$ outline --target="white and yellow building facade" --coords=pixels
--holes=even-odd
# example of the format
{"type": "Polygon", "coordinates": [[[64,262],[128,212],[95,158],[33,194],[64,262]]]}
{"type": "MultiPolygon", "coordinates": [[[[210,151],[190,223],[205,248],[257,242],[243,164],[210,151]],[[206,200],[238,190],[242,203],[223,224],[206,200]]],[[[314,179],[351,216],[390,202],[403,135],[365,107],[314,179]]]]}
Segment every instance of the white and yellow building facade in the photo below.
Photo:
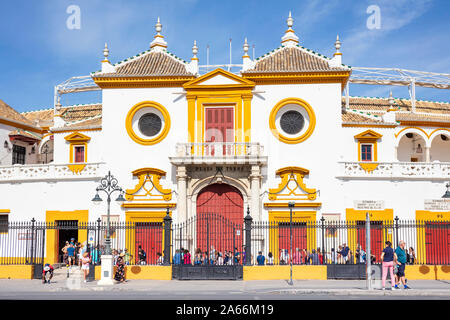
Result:
{"type": "Polygon", "coordinates": [[[450,178],[450,103],[417,102],[413,113],[410,101],[402,99],[350,97],[348,108],[342,93],[352,72],[351,67],[342,64],[342,55],[338,50],[331,59],[303,47],[293,29],[291,17],[280,47],[253,61],[248,55],[248,46],[245,41],[242,68],[237,74],[219,68],[204,74],[199,74],[198,48],[194,44],[192,61],[187,62],[170,53],[158,22],[156,35],[149,50],[114,65],[109,61],[107,48],[101,70],[92,74],[92,78],[102,90],[102,100],[99,104],[67,107],[24,113],[25,117],[50,121],[52,125],[42,129],[42,145],[51,139],[54,145],[53,163],[0,167],[1,212],[11,221],[26,221],[32,219],[51,222],[62,220],[94,221],[105,218],[106,208],[94,206],[91,202],[100,179],[110,170],[126,193],[126,202],[122,205],[112,202],[111,213],[119,221],[161,222],[168,207],[175,222],[182,222],[196,215],[199,204],[197,200],[202,191],[212,185],[229,185],[241,198],[242,220],[248,208],[255,221],[287,221],[289,214],[288,202],[295,201],[294,221],[315,221],[319,219],[364,220],[366,211],[370,213],[373,220],[393,220],[396,215],[401,219],[450,220],[450,203],[442,198],[450,178]]]}

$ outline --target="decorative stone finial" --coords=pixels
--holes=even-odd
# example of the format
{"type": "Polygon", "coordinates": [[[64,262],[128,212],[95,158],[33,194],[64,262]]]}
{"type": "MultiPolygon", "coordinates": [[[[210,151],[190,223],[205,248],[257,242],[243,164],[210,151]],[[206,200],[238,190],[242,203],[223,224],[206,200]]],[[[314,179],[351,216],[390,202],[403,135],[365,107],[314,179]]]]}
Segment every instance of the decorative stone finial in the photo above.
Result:
{"type": "Polygon", "coordinates": [[[294,21],[291,14],[291,11],[289,11],[289,16],[287,20],[287,24],[290,30],[291,28],[292,30],[293,23],[294,21]]]}
{"type": "Polygon", "coordinates": [[[162,28],[162,24],[160,23],[160,19],[158,16],[157,22],[155,26],[155,29],[157,33],[154,38],[150,45],[150,48],[156,50],[160,50],[166,48],[167,48],[167,44],[164,39],[164,38],[161,34],[162,28]]]}
{"type": "Polygon", "coordinates": [[[194,40],[194,44],[192,48],[193,58],[192,56],[191,61],[187,66],[187,70],[193,74],[198,75],[199,73],[199,68],[198,64],[199,64],[197,55],[198,51],[196,40],[194,40]]]}
{"type": "Polygon", "coordinates": [[[108,62],[109,50],[106,42],[105,45],[103,52],[104,58],[105,63],[107,60],[108,62]]]}
{"type": "Polygon", "coordinates": [[[339,36],[338,34],[336,40],[335,45],[336,51],[334,55],[341,55],[342,53],[340,52],[341,44],[340,39],[339,41],[339,36]]]}
{"type": "Polygon", "coordinates": [[[285,33],[285,34],[282,38],[282,45],[289,46],[294,46],[298,44],[299,43],[299,39],[295,34],[294,30],[292,28],[294,20],[292,17],[291,11],[290,10],[288,19],[286,20],[287,22],[288,29],[285,33]]]}
{"type": "Polygon", "coordinates": [[[388,103],[389,101],[389,109],[387,110],[388,112],[392,111],[396,111],[395,110],[394,106],[395,100],[392,95],[392,91],[391,89],[389,96],[388,103]]]}
{"type": "Polygon", "coordinates": [[[244,53],[244,57],[249,57],[248,54],[249,46],[247,42],[247,38],[246,37],[244,43],[243,47],[244,53]]]}
{"type": "Polygon", "coordinates": [[[196,56],[198,52],[198,48],[196,42],[196,40],[194,40],[194,46],[193,44],[192,50],[193,56],[191,60],[198,60],[197,56],[196,56]]]}

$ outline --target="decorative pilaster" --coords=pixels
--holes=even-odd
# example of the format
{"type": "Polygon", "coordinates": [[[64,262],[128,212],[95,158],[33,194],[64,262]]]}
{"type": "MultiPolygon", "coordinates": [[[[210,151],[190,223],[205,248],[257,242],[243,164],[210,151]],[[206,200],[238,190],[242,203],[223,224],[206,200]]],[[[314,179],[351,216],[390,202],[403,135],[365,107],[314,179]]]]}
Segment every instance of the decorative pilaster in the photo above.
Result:
{"type": "Polygon", "coordinates": [[[177,182],[177,190],[178,194],[177,205],[177,213],[178,217],[177,220],[180,221],[180,220],[187,221],[188,217],[187,212],[187,177],[188,179],[186,168],[185,166],[178,166],[177,169],[177,176],[176,174],[177,182]]]}
{"type": "Polygon", "coordinates": [[[250,182],[251,194],[251,210],[253,217],[258,219],[260,222],[262,219],[262,214],[260,206],[260,187],[261,173],[260,166],[258,165],[253,165],[251,168],[250,182]]]}

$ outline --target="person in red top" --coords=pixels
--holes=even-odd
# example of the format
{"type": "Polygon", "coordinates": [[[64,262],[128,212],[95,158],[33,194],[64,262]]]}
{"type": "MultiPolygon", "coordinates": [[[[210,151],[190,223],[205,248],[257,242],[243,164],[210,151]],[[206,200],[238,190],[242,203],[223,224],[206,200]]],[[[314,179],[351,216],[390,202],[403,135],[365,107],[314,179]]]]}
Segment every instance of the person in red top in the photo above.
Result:
{"type": "Polygon", "coordinates": [[[319,264],[321,264],[322,266],[323,262],[323,254],[321,252],[320,248],[317,248],[317,253],[319,257],[319,264]]]}
{"type": "Polygon", "coordinates": [[[53,273],[54,269],[53,266],[47,263],[47,265],[46,263],[43,269],[42,280],[42,282],[43,284],[48,283],[50,284],[50,282],[53,277],[53,273]],[[49,275],[49,279],[47,281],[47,274],[49,275]]]}
{"type": "Polygon", "coordinates": [[[188,250],[185,250],[184,257],[184,264],[191,264],[191,256],[188,250]]]}

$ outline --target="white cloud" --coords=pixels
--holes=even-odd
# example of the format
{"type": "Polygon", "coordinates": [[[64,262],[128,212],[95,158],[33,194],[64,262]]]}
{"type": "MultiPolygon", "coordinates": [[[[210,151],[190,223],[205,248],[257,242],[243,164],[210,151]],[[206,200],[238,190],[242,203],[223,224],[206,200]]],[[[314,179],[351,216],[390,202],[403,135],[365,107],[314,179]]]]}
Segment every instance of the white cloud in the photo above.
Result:
{"type": "MultiPolygon", "coordinates": [[[[380,49],[378,48],[373,48],[374,44],[376,41],[387,37],[390,33],[403,27],[411,23],[416,19],[421,16],[429,9],[431,1],[429,0],[401,0],[393,1],[383,0],[376,3],[380,7],[381,15],[381,28],[370,30],[366,28],[366,24],[362,25],[350,31],[350,36],[343,39],[345,48],[351,53],[346,63],[352,64],[355,60],[356,62],[360,56],[368,52],[372,49],[380,49]]],[[[364,10],[361,14],[365,14],[367,19],[369,17],[364,10]]],[[[395,46],[391,46],[389,50],[395,50],[395,46]]],[[[359,10],[363,9],[359,6],[359,10]]]]}

